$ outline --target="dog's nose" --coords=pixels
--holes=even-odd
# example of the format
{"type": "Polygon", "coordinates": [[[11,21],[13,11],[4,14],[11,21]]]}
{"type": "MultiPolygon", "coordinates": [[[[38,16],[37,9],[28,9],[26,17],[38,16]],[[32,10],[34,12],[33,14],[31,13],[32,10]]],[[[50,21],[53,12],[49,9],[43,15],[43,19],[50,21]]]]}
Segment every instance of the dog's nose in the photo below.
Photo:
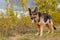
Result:
{"type": "Polygon", "coordinates": [[[35,18],[32,17],[31,19],[33,20],[35,18]]]}

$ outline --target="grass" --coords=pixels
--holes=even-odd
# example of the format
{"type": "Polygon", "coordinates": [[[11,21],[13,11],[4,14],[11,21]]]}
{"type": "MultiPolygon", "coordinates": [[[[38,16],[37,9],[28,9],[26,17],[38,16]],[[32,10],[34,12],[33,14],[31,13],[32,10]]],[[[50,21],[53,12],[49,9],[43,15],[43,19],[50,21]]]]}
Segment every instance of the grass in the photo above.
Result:
{"type": "MultiPolygon", "coordinates": [[[[59,37],[60,37],[60,28],[57,28],[57,30],[55,30],[55,32],[52,35],[51,33],[47,34],[47,30],[46,29],[44,29],[44,33],[43,33],[43,36],[41,37],[39,35],[35,35],[37,32],[36,30],[31,30],[29,29],[29,31],[24,29],[22,32],[24,33],[21,33],[21,34],[16,34],[15,36],[12,36],[14,39],[16,38],[16,35],[19,35],[19,37],[17,36],[17,39],[16,40],[40,40],[41,39],[41,40],[59,40],[60,38],[59,37]],[[25,31],[27,31],[25,32],[25,31]],[[25,31],[24,31],[25,30],[25,31]]],[[[0,40],[8,40],[8,38],[7,37],[4,37],[4,35],[2,33],[0,34],[0,40]]],[[[9,37],[11,37],[10,35],[9,37]]],[[[20,30],[21,31],[21,29],[20,30]]]]}
{"type": "MultiPolygon", "coordinates": [[[[50,34],[46,34],[46,31],[45,31],[43,36],[41,37],[37,35],[34,35],[37,33],[26,33],[22,35],[20,34],[18,38],[18,35],[16,40],[41,40],[39,39],[44,40],[56,40],[60,39],[59,36],[60,38],[60,31],[58,30],[56,30],[53,34],[49,33],[50,34]]],[[[8,40],[5,36],[4,38],[0,33],[0,40],[8,40]]]]}
{"type": "Polygon", "coordinates": [[[38,39],[45,40],[52,40],[50,39],[55,40],[59,40],[60,38],[59,39],[60,35],[60,31],[59,30],[55,31],[52,35],[51,33],[47,34],[46,33],[45,31],[44,34],[42,37],[38,36],[35,35],[35,33],[31,34],[25,34],[18,38],[17,40],[40,40],[38,39]]]}

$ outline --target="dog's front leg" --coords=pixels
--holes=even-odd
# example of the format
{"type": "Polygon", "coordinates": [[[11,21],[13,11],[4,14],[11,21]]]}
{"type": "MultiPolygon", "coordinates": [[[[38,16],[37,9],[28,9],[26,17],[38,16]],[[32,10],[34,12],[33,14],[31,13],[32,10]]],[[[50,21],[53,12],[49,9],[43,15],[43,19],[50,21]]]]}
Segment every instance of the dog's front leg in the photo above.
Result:
{"type": "Polygon", "coordinates": [[[40,25],[40,36],[44,35],[43,34],[43,25],[40,25]]]}
{"type": "Polygon", "coordinates": [[[38,30],[37,34],[34,35],[40,35],[40,25],[38,25],[38,30]]]}

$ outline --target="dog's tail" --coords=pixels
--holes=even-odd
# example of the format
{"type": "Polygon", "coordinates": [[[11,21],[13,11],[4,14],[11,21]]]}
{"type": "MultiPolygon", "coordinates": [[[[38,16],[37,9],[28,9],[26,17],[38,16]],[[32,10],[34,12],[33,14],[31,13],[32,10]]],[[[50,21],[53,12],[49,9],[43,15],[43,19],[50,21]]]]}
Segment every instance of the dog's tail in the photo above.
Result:
{"type": "Polygon", "coordinates": [[[56,27],[53,25],[54,30],[56,30],[56,27]]]}

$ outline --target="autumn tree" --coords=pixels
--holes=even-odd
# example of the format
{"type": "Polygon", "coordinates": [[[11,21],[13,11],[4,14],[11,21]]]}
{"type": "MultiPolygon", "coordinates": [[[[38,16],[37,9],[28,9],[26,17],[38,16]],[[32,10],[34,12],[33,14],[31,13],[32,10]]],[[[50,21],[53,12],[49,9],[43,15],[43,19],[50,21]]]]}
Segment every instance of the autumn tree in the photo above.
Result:
{"type": "Polygon", "coordinates": [[[60,15],[59,17],[60,13],[60,9],[58,8],[58,4],[60,0],[34,0],[34,3],[38,8],[41,13],[48,13],[53,17],[51,18],[55,21],[53,22],[60,23],[60,15]]]}
{"type": "Polygon", "coordinates": [[[57,9],[57,5],[58,1],[56,0],[34,0],[35,5],[37,5],[40,11],[43,12],[55,11],[57,9]]]}
{"type": "Polygon", "coordinates": [[[11,0],[6,0],[6,8],[7,12],[6,10],[7,16],[14,16],[13,4],[13,1],[11,0]],[[12,1],[12,2],[11,3],[11,1],[12,1]]]}
{"type": "Polygon", "coordinates": [[[21,8],[22,7],[25,11],[27,8],[27,6],[28,0],[19,0],[20,4],[21,4],[20,7],[21,8]]]}

